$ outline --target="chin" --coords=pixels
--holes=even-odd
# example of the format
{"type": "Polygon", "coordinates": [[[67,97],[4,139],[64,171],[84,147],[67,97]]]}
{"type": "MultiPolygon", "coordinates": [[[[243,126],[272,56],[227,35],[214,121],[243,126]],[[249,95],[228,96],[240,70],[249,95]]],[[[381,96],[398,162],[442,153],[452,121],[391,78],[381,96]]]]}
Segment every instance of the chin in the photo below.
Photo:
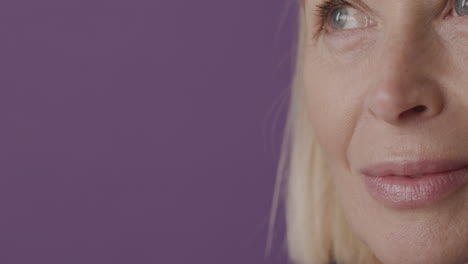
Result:
{"type": "Polygon", "coordinates": [[[456,235],[451,235],[451,239],[446,237],[443,233],[437,234],[416,234],[409,231],[405,232],[400,230],[395,232],[388,231],[388,235],[383,235],[380,237],[376,237],[375,234],[367,234],[373,237],[364,241],[379,260],[384,264],[468,264],[468,242],[465,236],[456,238],[456,235]],[[432,236],[431,238],[423,239],[428,236],[432,236]]]}
{"type": "Polygon", "coordinates": [[[420,250],[416,247],[400,249],[396,247],[391,250],[388,248],[371,248],[371,249],[379,260],[384,264],[451,264],[464,264],[468,263],[468,259],[466,255],[467,250],[465,247],[464,252],[459,252],[455,254],[452,252],[446,252],[442,249],[433,251],[428,251],[420,250]],[[410,254],[402,254],[402,251],[408,253],[410,254]]]}

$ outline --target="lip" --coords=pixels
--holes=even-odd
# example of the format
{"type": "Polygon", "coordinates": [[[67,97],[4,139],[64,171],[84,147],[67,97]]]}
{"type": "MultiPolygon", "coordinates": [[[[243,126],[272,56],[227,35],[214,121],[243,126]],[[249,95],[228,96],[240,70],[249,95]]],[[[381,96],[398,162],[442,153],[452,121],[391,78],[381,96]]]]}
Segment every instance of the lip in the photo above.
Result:
{"type": "Polygon", "coordinates": [[[458,160],[422,160],[420,161],[400,161],[382,162],[373,164],[360,170],[360,174],[364,175],[364,179],[367,190],[372,197],[379,202],[387,206],[397,208],[417,208],[427,206],[444,199],[468,183],[468,161],[458,160]],[[421,175],[426,175],[419,178],[410,178],[410,176],[421,175]]]}
{"type": "Polygon", "coordinates": [[[468,166],[468,161],[458,160],[425,160],[421,161],[396,161],[376,163],[362,169],[360,172],[368,176],[379,177],[392,176],[396,175],[403,176],[411,176],[423,174],[436,174],[456,170],[468,166]]]}

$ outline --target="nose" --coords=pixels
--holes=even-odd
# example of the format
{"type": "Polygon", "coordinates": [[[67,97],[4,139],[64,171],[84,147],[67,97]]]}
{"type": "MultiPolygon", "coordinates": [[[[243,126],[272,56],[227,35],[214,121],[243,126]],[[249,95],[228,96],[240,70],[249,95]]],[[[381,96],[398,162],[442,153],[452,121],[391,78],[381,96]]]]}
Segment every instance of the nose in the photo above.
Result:
{"type": "Polygon", "coordinates": [[[384,44],[380,46],[379,53],[374,61],[371,80],[367,98],[367,108],[371,115],[380,120],[393,125],[397,125],[410,120],[414,121],[428,119],[432,118],[440,114],[444,106],[443,94],[439,83],[437,79],[437,74],[433,74],[437,65],[437,48],[433,38],[421,36],[417,39],[403,36],[400,30],[399,33],[389,36],[384,44]]]}
{"type": "Polygon", "coordinates": [[[409,81],[405,81],[401,78],[397,78],[393,77],[388,79],[381,79],[376,88],[372,90],[370,97],[369,108],[370,113],[376,118],[393,125],[397,125],[408,120],[427,119],[431,118],[439,114],[443,108],[443,101],[441,92],[437,83],[433,80],[409,81]]]}

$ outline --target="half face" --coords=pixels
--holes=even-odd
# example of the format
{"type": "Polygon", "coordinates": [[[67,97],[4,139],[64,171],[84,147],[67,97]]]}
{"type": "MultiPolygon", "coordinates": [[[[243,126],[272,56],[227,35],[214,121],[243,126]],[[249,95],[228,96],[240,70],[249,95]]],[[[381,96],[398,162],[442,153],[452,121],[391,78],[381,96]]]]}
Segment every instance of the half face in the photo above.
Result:
{"type": "Polygon", "coordinates": [[[304,53],[304,79],[308,109],[314,131],[330,166],[342,206],[348,221],[356,234],[376,255],[385,264],[455,264],[468,263],[468,26],[468,0],[368,0],[340,1],[306,0],[307,42],[304,53]]]}

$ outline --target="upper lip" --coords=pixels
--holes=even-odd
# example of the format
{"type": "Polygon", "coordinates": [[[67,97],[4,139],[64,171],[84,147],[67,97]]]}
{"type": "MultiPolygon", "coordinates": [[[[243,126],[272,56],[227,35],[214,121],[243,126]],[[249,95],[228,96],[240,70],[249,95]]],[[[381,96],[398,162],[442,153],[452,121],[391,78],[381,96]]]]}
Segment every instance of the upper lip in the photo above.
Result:
{"type": "Polygon", "coordinates": [[[411,176],[432,174],[443,173],[458,170],[468,166],[468,161],[464,160],[421,160],[417,161],[387,161],[375,163],[365,167],[360,170],[361,173],[368,176],[378,177],[393,176],[411,176]]]}

